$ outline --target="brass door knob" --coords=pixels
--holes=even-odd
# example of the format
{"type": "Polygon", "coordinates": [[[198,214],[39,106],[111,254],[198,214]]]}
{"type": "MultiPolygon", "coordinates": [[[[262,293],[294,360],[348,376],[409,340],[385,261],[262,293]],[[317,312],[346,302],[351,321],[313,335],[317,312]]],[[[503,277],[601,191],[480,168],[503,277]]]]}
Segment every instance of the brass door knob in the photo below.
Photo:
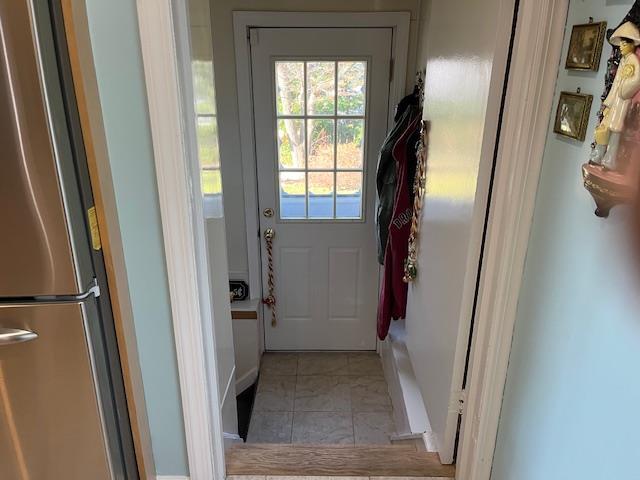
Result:
{"type": "Polygon", "coordinates": [[[272,228],[267,228],[264,232],[264,238],[268,241],[272,241],[275,236],[275,230],[272,228]]]}

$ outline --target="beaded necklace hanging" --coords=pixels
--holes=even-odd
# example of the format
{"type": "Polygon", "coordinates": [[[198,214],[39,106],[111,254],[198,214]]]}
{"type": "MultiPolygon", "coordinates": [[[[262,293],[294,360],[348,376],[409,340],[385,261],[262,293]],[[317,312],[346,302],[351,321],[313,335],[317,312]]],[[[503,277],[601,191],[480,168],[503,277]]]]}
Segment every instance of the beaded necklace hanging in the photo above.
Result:
{"type": "Polygon", "coordinates": [[[407,283],[413,282],[417,276],[418,246],[418,241],[420,226],[420,222],[426,183],[427,135],[427,122],[422,119],[421,126],[420,139],[418,143],[417,152],[417,163],[413,189],[414,189],[414,200],[412,220],[408,243],[408,258],[405,260],[403,281],[407,283]]]}

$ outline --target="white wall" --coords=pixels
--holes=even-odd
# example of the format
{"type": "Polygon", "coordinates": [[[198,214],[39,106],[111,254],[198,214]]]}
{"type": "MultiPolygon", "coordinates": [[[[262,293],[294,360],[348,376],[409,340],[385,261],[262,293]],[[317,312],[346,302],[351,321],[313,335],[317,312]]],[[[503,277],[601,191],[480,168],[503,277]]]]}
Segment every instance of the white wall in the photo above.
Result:
{"type": "MultiPolygon", "coordinates": [[[[233,331],[234,349],[236,353],[236,392],[239,394],[255,382],[258,376],[258,371],[260,363],[262,349],[260,343],[262,337],[259,325],[263,322],[260,314],[257,319],[233,319],[233,331]]],[[[256,305],[255,310],[258,310],[258,300],[250,302],[252,306],[256,305]]],[[[237,303],[235,303],[233,308],[237,308],[237,303]]]]}
{"type": "Polygon", "coordinates": [[[220,396],[224,431],[228,433],[237,433],[236,394],[235,357],[232,324],[228,288],[228,273],[224,218],[212,218],[206,220],[206,231],[209,254],[209,270],[212,294],[213,315],[218,375],[218,387],[220,396]]]}
{"type": "MultiPolygon", "coordinates": [[[[217,386],[221,401],[221,410],[223,422],[223,428],[226,433],[237,433],[237,421],[235,381],[235,358],[231,314],[229,300],[229,287],[225,219],[221,214],[216,216],[210,211],[210,218],[203,219],[206,237],[208,260],[209,280],[210,280],[213,328],[216,345],[215,353],[217,358],[218,382],[217,386]]],[[[192,59],[201,62],[213,62],[211,23],[209,0],[189,0],[190,26],[192,54],[192,59]]],[[[216,95],[212,92],[212,98],[208,99],[212,104],[216,95]]],[[[210,77],[210,82],[214,83],[214,78],[210,77]]],[[[206,140],[215,142],[215,138],[206,140]]],[[[226,190],[224,194],[226,201],[226,190]]]]}
{"type": "Polygon", "coordinates": [[[421,0],[419,15],[417,24],[418,28],[418,33],[417,42],[415,47],[416,51],[415,64],[414,70],[423,70],[426,68],[427,58],[428,25],[431,11],[432,0],[421,0]]]}
{"type": "Polygon", "coordinates": [[[594,96],[586,142],[577,142],[554,134],[550,122],[516,322],[492,475],[492,480],[564,480],[639,479],[640,385],[637,378],[640,356],[639,281],[634,259],[629,250],[627,233],[619,211],[614,210],[608,220],[598,219],[593,213],[595,205],[582,185],[580,166],[588,159],[590,139],[595,125],[606,64],[611,48],[605,43],[599,72],[572,72],[564,69],[571,25],[587,22],[590,15],[614,28],[631,7],[632,1],[571,0],[553,111],[561,90],[574,91],[579,85],[583,92],[594,96]]]}
{"type": "Polygon", "coordinates": [[[487,193],[505,65],[505,58],[514,1],[502,0],[456,0],[436,1],[424,6],[423,11],[428,20],[420,51],[424,51],[426,66],[424,118],[431,123],[428,138],[427,182],[419,243],[418,280],[410,286],[406,321],[408,350],[436,439],[441,444],[448,412],[458,337],[466,342],[465,334],[459,335],[460,322],[470,318],[487,193]],[[498,19],[506,19],[506,32],[497,27],[498,19]]]}
{"type": "MultiPolygon", "coordinates": [[[[273,11],[345,11],[353,12],[386,11],[411,11],[410,38],[411,48],[409,54],[407,82],[408,88],[412,88],[416,69],[415,62],[418,31],[418,17],[420,10],[420,0],[278,0],[265,1],[257,0],[212,0],[212,23],[214,46],[214,65],[216,73],[216,91],[220,93],[217,100],[225,209],[230,277],[237,279],[248,279],[248,267],[245,218],[244,211],[243,177],[240,148],[240,129],[237,99],[235,53],[233,41],[232,12],[236,10],[273,11]]],[[[251,296],[260,296],[259,292],[251,292],[251,296]]]]}

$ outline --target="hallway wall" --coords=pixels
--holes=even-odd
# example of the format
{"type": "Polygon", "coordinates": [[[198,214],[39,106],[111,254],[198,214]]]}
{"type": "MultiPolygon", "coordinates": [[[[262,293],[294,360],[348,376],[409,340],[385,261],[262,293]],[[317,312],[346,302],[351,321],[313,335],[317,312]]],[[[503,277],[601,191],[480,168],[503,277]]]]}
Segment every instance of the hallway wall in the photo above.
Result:
{"type": "Polygon", "coordinates": [[[134,0],[87,0],[87,13],[109,156],[110,160],[130,291],[153,450],[157,473],[163,475],[186,475],[188,471],[176,358],[156,180],[138,30],[136,4],[134,0]]]}
{"type": "Polygon", "coordinates": [[[640,384],[637,380],[640,355],[639,279],[636,271],[632,271],[621,214],[625,211],[613,211],[612,217],[605,220],[594,217],[594,202],[582,186],[580,165],[587,160],[608,56],[612,49],[606,42],[598,73],[566,71],[564,65],[572,24],[586,23],[591,15],[595,21],[607,20],[609,27],[617,26],[631,6],[632,1],[571,0],[555,102],[560,91],[574,91],[578,87],[594,96],[586,142],[577,142],[555,135],[550,124],[518,311],[492,476],[492,480],[587,480],[639,478],[637,460],[640,456],[640,415],[636,406],[640,404],[640,384]]]}
{"type": "MultiPolygon", "coordinates": [[[[274,0],[267,2],[259,0],[213,0],[212,5],[212,21],[214,52],[214,61],[216,92],[223,92],[217,100],[224,197],[230,277],[234,279],[247,279],[249,271],[247,253],[243,174],[242,170],[240,146],[240,129],[237,96],[235,52],[234,48],[232,11],[314,11],[337,12],[409,11],[411,15],[410,32],[410,45],[407,82],[408,88],[412,88],[416,69],[415,64],[418,29],[418,20],[421,0],[333,0],[274,0]]],[[[251,292],[252,296],[260,296],[259,292],[251,292]]]]}
{"type": "Polygon", "coordinates": [[[511,22],[514,6],[512,0],[458,0],[440,1],[436,0],[423,5],[428,21],[420,50],[424,54],[417,62],[426,66],[424,117],[429,123],[427,170],[427,182],[419,236],[418,278],[410,285],[407,305],[406,332],[407,346],[437,445],[443,444],[451,392],[456,387],[452,382],[455,361],[464,362],[467,335],[458,333],[460,325],[468,323],[471,313],[494,148],[511,22]],[[504,35],[499,34],[498,21],[505,23],[504,35]],[[463,344],[457,345],[458,337],[463,344]]]}

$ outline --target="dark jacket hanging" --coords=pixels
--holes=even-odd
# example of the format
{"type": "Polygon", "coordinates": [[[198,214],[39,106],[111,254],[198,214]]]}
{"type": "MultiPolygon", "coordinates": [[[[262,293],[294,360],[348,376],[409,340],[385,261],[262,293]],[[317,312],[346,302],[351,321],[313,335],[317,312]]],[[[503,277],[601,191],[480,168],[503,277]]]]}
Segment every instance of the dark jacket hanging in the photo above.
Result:
{"type": "Polygon", "coordinates": [[[393,156],[393,149],[397,142],[419,111],[416,105],[406,104],[396,113],[397,122],[387,137],[380,151],[378,162],[376,182],[377,188],[376,213],[376,227],[378,262],[384,264],[385,251],[388,240],[389,225],[392,216],[396,190],[396,170],[397,166],[393,156]]]}

